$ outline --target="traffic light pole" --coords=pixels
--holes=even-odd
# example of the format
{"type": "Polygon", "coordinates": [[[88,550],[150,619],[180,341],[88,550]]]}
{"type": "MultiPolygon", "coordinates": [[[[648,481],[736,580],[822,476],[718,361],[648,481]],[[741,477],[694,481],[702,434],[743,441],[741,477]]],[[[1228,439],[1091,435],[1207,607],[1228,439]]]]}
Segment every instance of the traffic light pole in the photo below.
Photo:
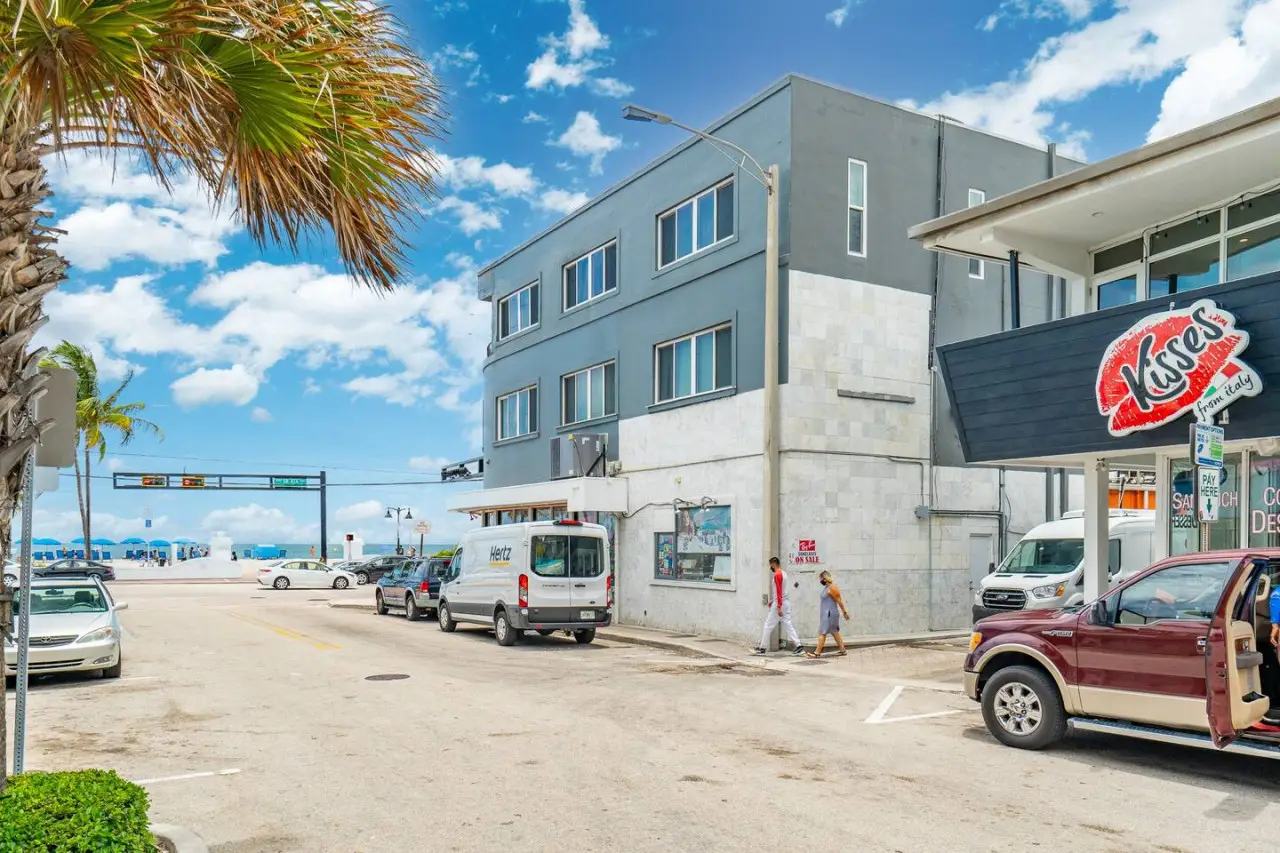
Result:
{"type": "Polygon", "coordinates": [[[327,552],[327,505],[326,472],[322,470],[319,475],[320,517],[320,558],[322,562],[327,562],[328,557],[327,552]]]}

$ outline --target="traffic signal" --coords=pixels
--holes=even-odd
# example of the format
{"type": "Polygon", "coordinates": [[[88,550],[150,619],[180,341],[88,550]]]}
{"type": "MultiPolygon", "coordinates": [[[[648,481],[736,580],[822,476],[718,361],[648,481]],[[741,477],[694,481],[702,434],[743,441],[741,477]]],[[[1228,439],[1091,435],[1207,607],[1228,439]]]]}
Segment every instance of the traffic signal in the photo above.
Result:
{"type": "Polygon", "coordinates": [[[145,475],[141,477],[141,485],[145,487],[167,487],[167,477],[162,475],[145,475]]]}
{"type": "Polygon", "coordinates": [[[205,477],[190,477],[184,476],[181,481],[182,487],[185,488],[205,488],[205,477]]]}

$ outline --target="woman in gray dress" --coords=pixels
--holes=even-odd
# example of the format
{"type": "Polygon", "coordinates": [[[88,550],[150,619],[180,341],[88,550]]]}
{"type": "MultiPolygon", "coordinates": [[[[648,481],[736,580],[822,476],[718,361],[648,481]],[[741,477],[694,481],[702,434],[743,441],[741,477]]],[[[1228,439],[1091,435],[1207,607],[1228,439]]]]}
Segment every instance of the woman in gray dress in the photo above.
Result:
{"type": "Polygon", "coordinates": [[[840,618],[849,619],[849,615],[840,592],[829,571],[823,570],[818,577],[824,588],[821,596],[819,634],[815,650],[807,655],[811,658],[817,658],[821,656],[827,635],[833,636],[837,647],[836,656],[845,656],[847,652],[840,631],[840,618]]]}

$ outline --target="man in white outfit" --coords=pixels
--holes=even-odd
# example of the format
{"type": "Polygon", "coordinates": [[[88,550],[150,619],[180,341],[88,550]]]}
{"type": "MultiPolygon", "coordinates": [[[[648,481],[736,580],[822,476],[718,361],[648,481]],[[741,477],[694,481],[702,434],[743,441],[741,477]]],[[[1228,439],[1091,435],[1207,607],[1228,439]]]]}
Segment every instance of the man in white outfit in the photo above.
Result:
{"type": "Polygon", "coordinates": [[[769,607],[763,627],[761,642],[754,653],[758,655],[766,655],[772,631],[781,622],[787,637],[793,646],[792,656],[800,656],[806,654],[791,618],[790,601],[785,592],[787,576],[780,566],[778,557],[771,557],[769,561],[772,578],[769,607]]]}

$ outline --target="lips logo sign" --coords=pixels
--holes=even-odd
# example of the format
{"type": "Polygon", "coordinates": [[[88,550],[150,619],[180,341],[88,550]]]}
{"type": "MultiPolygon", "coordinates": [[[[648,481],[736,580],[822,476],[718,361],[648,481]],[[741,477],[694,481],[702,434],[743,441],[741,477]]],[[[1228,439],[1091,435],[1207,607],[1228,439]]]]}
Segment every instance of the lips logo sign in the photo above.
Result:
{"type": "Polygon", "coordinates": [[[1099,412],[1107,417],[1110,434],[1119,437],[1169,424],[1191,410],[1201,422],[1211,423],[1214,416],[1239,398],[1256,396],[1262,389],[1261,379],[1253,369],[1237,358],[1249,345],[1249,333],[1236,328],[1234,316],[1209,300],[1199,300],[1186,309],[1153,314],[1142,319],[1108,347],[1098,371],[1096,393],[1099,412]]]}

